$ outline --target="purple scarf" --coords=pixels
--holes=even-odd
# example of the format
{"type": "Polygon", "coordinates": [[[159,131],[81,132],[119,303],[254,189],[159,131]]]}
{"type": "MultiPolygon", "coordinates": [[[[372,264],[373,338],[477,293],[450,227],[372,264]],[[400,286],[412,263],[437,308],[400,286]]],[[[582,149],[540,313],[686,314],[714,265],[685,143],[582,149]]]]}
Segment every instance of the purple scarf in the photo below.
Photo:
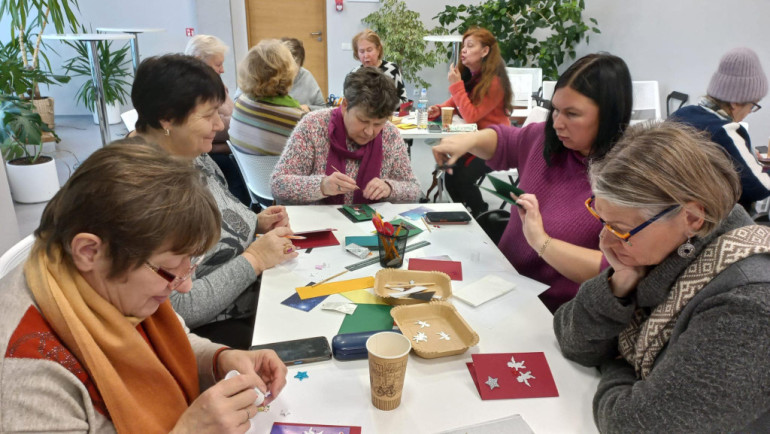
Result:
{"type": "MultiPolygon", "coordinates": [[[[341,173],[346,174],[346,160],[351,159],[361,161],[355,183],[360,187],[354,193],[353,204],[373,203],[373,201],[363,198],[363,190],[373,178],[380,176],[383,156],[382,131],[371,141],[355,151],[347,150],[347,133],[344,123],[341,108],[338,107],[332,111],[329,127],[330,146],[326,166],[326,175],[332,175],[338,169],[341,173]]],[[[344,204],[344,193],[332,196],[326,197],[323,201],[328,204],[344,204]]]]}

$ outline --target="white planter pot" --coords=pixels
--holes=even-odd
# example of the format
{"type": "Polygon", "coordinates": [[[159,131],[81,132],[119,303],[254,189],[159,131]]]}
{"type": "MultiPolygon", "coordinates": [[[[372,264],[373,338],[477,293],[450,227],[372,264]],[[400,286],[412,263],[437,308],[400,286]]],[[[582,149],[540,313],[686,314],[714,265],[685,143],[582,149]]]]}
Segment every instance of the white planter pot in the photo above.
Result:
{"type": "MultiPolygon", "coordinates": [[[[120,107],[117,103],[113,104],[106,104],[107,114],[106,112],[108,123],[111,124],[116,124],[121,122],[120,111],[120,107]]],[[[95,124],[99,124],[97,112],[95,109],[93,112],[93,120],[95,124]]]]}
{"type": "Polygon", "coordinates": [[[48,201],[54,196],[59,189],[59,181],[55,161],[53,158],[47,157],[51,159],[43,163],[31,165],[18,165],[7,162],[6,167],[12,198],[16,201],[22,203],[35,203],[48,201]]]}

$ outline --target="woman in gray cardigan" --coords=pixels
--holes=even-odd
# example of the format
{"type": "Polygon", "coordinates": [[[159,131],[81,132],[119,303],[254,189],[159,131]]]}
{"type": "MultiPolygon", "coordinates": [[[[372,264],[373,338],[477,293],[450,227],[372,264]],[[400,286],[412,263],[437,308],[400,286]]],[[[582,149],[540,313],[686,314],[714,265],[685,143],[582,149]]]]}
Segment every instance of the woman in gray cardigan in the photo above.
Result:
{"type": "Polygon", "coordinates": [[[770,256],[770,227],[755,226],[742,207],[735,205],[740,195],[739,178],[724,152],[693,129],[680,124],[666,123],[651,126],[641,125],[629,129],[608,155],[589,169],[594,196],[585,202],[589,211],[605,225],[600,235],[600,247],[612,267],[582,285],[576,297],[556,311],[553,324],[563,355],[583,365],[600,367],[601,379],[593,402],[595,422],[601,432],[770,432],[770,256]]]}
{"type": "MultiPolygon", "coordinates": [[[[225,97],[224,85],[216,72],[201,61],[192,57],[173,54],[144,59],[137,70],[131,94],[133,104],[139,115],[136,125],[139,141],[156,144],[171,154],[186,160],[197,167],[203,175],[209,190],[216,201],[222,220],[221,235],[215,246],[207,251],[203,260],[194,275],[192,289],[186,293],[173,293],[170,299],[173,306],[195,333],[219,343],[244,349],[250,346],[256,310],[258,285],[257,280],[262,271],[297,256],[287,235],[292,233],[288,226],[288,216],[284,207],[269,207],[257,215],[238,201],[227,189],[227,182],[217,166],[207,153],[212,149],[212,139],[224,127],[217,111],[225,97]],[[255,239],[255,233],[266,234],[255,239]]],[[[174,199],[170,198],[169,206],[176,206],[174,199]]]]}

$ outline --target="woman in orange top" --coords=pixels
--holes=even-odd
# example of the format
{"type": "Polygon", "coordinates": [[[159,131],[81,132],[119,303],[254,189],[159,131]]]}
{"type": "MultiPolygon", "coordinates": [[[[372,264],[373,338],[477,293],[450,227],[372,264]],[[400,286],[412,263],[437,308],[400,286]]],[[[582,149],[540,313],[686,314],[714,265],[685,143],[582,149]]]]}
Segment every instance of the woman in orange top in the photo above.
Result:
{"type": "MultiPolygon", "coordinates": [[[[450,98],[442,104],[429,107],[428,114],[431,119],[440,116],[441,107],[454,107],[466,122],[475,123],[482,129],[494,124],[510,125],[509,117],[512,111],[512,90],[496,39],[488,30],[478,27],[472,27],[463,34],[463,46],[459,66],[451,65],[448,75],[450,98]]],[[[447,190],[454,201],[461,202],[469,208],[474,217],[487,210],[488,206],[482,199],[480,192],[475,183],[489,171],[484,162],[471,154],[467,154],[458,161],[452,175],[447,174],[446,179],[447,190]]]]}

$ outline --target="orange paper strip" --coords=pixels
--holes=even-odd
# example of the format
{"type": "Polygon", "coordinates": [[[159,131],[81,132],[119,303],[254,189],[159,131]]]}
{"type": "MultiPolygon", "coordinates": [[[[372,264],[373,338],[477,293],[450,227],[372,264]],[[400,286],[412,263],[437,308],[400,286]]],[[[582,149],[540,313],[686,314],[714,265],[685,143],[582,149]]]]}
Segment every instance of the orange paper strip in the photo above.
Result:
{"type": "Polygon", "coordinates": [[[308,286],[296,288],[297,293],[302,300],[306,299],[321,296],[350,291],[361,289],[372,288],[374,285],[374,277],[371,276],[362,278],[340,281],[323,284],[314,287],[308,286]]]}

